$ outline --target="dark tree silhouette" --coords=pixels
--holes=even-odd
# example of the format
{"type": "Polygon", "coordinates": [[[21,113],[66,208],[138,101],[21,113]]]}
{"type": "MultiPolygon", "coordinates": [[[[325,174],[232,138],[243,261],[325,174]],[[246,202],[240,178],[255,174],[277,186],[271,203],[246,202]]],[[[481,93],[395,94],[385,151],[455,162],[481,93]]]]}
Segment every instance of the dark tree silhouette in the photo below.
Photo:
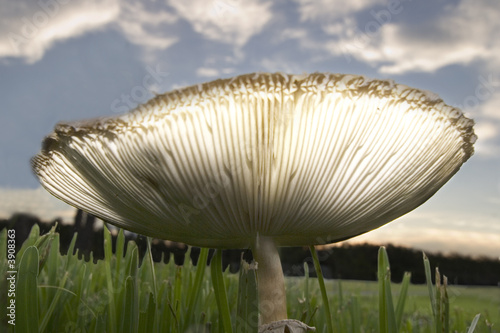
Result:
{"type": "MultiPolygon", "coordinates": [[[[78,210],[73,225],[62,224],[59,218],[49,223],[42,223],[38,217],[27,214],[14,214],[9,220],[0,220],[0,230],[7,228],[16,230],[16,246],[19,248],[28,236],[31,229],[35,224],[39,225],[42,234],[50,230],[53,224],[58,223],[57,231],[60,235],[60,249],[62,254],[66,254],[70,243],[76,232],[77,236],[75,249],[88,261],[91,253],[94,260],[98,260],[104,258],[104,251],[103,247],[104,239],[102,229],[95,230],[96,217],[78,210]]],[[[379,245],[366,244],[352,245],[345,245],[327,248],[317,252],[319,257],[325,278],[335,278],[361,280],[377,280],[377,256],[379,245]]],[[[443,274],[447,276],[449,283],[464,285],[500,285],[500,260],[488,258],[473,258],[456,254],[449,256],[427,253],[433,268],[437,266],[443,274]]],[[[394,282],[400,282],[406,270],[412,274],[412,283],[426,283],[421,251],[388,244],[386,244],[391,266],[391,277],[394,282]]],[[[304,276],[304,262],[308,263],[310,275],[314,277],[314,270],[310,253],[308,248],[294,247],[280,248],[283,270],[286,276],[304,276]]],[[[172,257],[177,265],[182,265],[187,248],[184,244],[154,239],[152,243],[152,252],[153,260],[168,262],[172,257]]],[[[242,255],[249,262],[252,258],[250,250],[241,250],[227,250],[223,252],[223,268],[230,266],[230,272],[238,272],[242,255]]],[[[146,237],[127,232],[125,246],[129,240],[135,241],[138,246],[139,254],[141,259],[146,251],[147,245],[146,237]]],[[[200,249],[193,247],[191,251],[191,258],[196,265],[200,249]]],[[[113,233],[113,252],[116,245],[116,233],[113,233]]]]}

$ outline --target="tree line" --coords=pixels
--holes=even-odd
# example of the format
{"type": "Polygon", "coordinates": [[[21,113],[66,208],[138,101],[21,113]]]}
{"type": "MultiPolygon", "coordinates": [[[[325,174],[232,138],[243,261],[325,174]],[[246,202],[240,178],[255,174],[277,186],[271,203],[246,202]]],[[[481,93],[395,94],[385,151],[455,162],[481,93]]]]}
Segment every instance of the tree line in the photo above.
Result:
{"type": "MultiPolygon", "coordinates": [[[[91,215],[78,210],[73,225],[64,224],[57,219],[49,223],[45,223],[35,216],[24,214],[14,214],[10,219],[0,220],[0,230],[7,228],[16,230],[16,245],[20,247],[29,234],[33,225],[37,224],[42,234],[49,231],[52,226],[57,222],[57,231],[60,235],[60,251],[65,254],[76,231],[77,235],[75,247],[79,254],[87,260],[91,259],[91,252],[93,260],[98,260],[104,257],[102,229],[95,229],[96,218],[91,215]]],[[[318,251],[318,256],[320,260],[325,278],[353,280],[377,280],[377,256],[379,245],[367,244],[358,244],[354,245],[344,244],[345,245],[331,247],[318,251]]],[[[453,255],[444,255],[437,253],[426,253],[433,267],[439,267],[440,272],[447,276],[450,284],[465,285],[500,286],[500,259],[484,258],[474,258],[457,254],[453,255]]],[[[425,283],[425,275],[421,251],[409,248],[386,244],[391,266],[391,277],[394,282],[401,282],[404,272],[411,272],[411,283],[420,284],[425,283]]],[[[314,270],[310,253],[308,248],[298,247],[285,247],[280,249],[280,254],[285,275],[292,276],[304,276],[304,262],[309,268],[310,275],[314,277],[314,270]]],[[[170,242],[154,239],[151,245],[153,260],[167,262],[173,259],[177,265],[182,265],[188,247],[181,243],[170,242]]],[[[230,271],[235,272],[239,270],[241,258],[248,261],[252,260],[252,256],[249,250],[236,249],[223,251],[223,264],[225,269],[229,267],[230,271]]],[[[127,232],[125,236],[127,241],[132,239],[137,244],[141,258],[146,251],[147,245],[146,237],[127,232]]],[[[192,260],[196,265],[199,252],[198,248],[192,247],[189,252],[192,260]]],[[[115,246],[116,231],[113,235],[113,250],[115,246]]]]}

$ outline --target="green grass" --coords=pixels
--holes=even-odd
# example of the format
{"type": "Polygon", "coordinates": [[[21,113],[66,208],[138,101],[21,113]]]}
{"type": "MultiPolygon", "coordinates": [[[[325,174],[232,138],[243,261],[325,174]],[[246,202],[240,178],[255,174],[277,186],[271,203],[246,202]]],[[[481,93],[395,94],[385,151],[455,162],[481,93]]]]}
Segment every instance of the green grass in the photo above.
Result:
{"type": "MultiPolygon", "coordinates": [[[[116,256],[111,251],[111,236],[105,230],[105,259],[96,262],[80,260],[74,252],[75,237],[66,256],[60,255],[58,234],[53,231],[40,237],[38,228],[34,227],[29,238],[23,245],[17,256],[16,327],[9,326],[4,314],[0,323],[0,332],[232,332],[256,332],[258,301],[256,297],[255,269],[245,263],[239,275],[222,272],[220,251],[213,257],[211,265],[207,268],[208,249],[202,249],[197,267],[187,259],[183,267],[175,266],[173,259],[167,264],[153,262],[149,250],[140,265],[136,244],[130,241],[125,252],[123,233],[118,234],[116,256]]],[[[289,318],[297,319],[317,328],[317,332],[458,332],[468,332],[476,315],[480,314],[474,332],[500,332],[500,287],[465,287],[437,285],[409,285],[409,276],[403,284],[390,283],[389,263],[385,249],[381,248],[379,255],[379,282],[325,280],[307,277],[286,279],[289,318]],[[436,300],[432,307],[431,298],[436,300]]],[[[5,310],[7,277],[0,280],[0,306],[5,310]]],[[[0,273],[3,278],[7,270],[6,255],[0,258],[0,273]]],[[[6,233],[5,229],[0,235],[1,253],[5,255],[6,233]]]]}

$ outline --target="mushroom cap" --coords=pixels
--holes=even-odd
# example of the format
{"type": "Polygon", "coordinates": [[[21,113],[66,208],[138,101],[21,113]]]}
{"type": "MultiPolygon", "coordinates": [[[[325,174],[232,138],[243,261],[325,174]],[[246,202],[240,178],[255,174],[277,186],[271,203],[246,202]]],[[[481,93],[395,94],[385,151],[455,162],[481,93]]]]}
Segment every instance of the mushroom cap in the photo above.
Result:
{"type": "Polygon", "coordinates": [[[200,246],[222,248],[244,248],[252,245],[259,236],[272,237],[278,246],[324,244],[349,238],[379,227],[421,205],[452,177],[473,153],[474,134],[472,121],[455,108],[447,105],[435,95],[386,80],[372,80],[356,75],[328,74],[295,75],[258,73],[196,85],[157,96],[126,115],[56,125],[55,131],[44,140],[41,152],[32,159],[32,167],[44,187],[56,197],[115,225],[141,234],[200,246]]]}

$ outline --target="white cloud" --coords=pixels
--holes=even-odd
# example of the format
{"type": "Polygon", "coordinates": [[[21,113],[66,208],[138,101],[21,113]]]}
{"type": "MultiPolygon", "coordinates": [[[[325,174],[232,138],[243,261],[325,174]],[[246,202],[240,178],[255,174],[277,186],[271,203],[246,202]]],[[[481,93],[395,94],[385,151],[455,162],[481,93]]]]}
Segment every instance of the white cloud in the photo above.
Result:
{"type": "Polygon", "coordinates": [[[173,33],[169,33],[169,27],[177,21],[177,17],[167,10],[149,9],[145,7],[143,2],[139,1],[128,1],[121,3],[121,12],[119,20],[116,23],[129,41],[137,45],[144,46],[150,49],[165,49],[175,43],[178,39],[173,33]]]}
{"type": "Polygon", "coordinates": [[[373,6],[379,4],[385,3],[385,0],[353,0],[349,1],[339,0],[294,0],[298,5],[298,9],[302,21],[330,20],[340,18],[373,6]]]}
{"type": "MultiPolygon", "coordinates": [[[[204,66],[200,67],[196,70],[196,75],[199,77],[216,77],[222,74],[226,75],[231,74],[235,72],[235,68],[231,67],[224,67],[220,68],[217,64],[220,59],[212,57],[207,57],[204,62],[204,66]]],[[[226,57],[224,60],[224,64],[226,65],[232,61],[226,57]]]]}
{"type": "Polygon", "coordinates": [[[279,34],[279,37],[280,41],[286,40],[289,39],[303,39],[307,38],[307,30],[303,28],[286,28],[282,30],[281,30],[279,34]]]}
{"type": "Polygon", "coordinates": [[[495,124],[488,122],[479,122],[481,123],[477,123],[474,127],[474,129],[476,133],[481,139],[482,140],[489,140],[496,137],[498,134],[499,130],[495,124]]]}
{"type": "Polygon", "coordinates": [[[3,1],[0,19],[0,57],[21,57],[32,63],[40,59],[43,55],[55,42],[81,35],[89,31],[97,29],[116,19],[120,11],[118,0],[79,1],[41,0],[37,2],[9,1],[3,1]]]}
{"type": "Polygon", "coordinates": [[[496,90],[491,96],[484,104],[480,106],[481,110],[481,114],[486,117],[500,121],[500,81],[499,81],[496,86],[496,90]]]}
{"type": "Polygon", "coordinates": [[[487,157],[500,157],[500,76],[490,73],[487,75],[480,75],[475,89],[474,93],[464,97],[462,103],[459,107],[461,108],[475,120],[476,124],[474,130],[478,138],[475,148],[477,154],[487,157]]]}
{"type": "Polygon", "coordinates": [[[13,57],[24,58],[28,63],[33,63],[41,59],[47,50],[57,42],[82,35],[93,30],[105,28],[113,28],[118,30],[132,43],[144,48],[146,59],[157,50],[164,50],[178,41],[175,25],[180,17],[187,20],[196,32],[209,39],[241,47],[253,36],[259,33],[271,18],[270,3],[263,3],[258,0],[247,1],[225,0],[206,1],[202,0],[180,1],[170,1],[170,7],[160,4],[131,0],[124,1],[114,0],[90,0],[86,1],[40,0],[36,2],[21,0],[19,1],[3,1],[0,16],[0,57],[13,57]]]}
{"type": "Polygon", "coordinates": [[[18,1],[10,1],[2,3],[2,10],[0,14],[0,57],[15,57],[24,58],[27,62],[32,63],[41,59],[46,51],[56,43],[73,37],[77,37],[94,30],[105,28],[113,28],[119,30],[131,43],[145,47],[146,51],[166,49],[179,39],[169,31],[178,18],[167,9],[147,8],[142,2],[134,0],[125,1],[111,0],[69,1],[55,0],[39,0],[38,2],[18,1]]]}
{"type": "Polygon", "coordinates": [[[201,67],[196,70],[196,75],[202,77],[214,77],[219,75],[220,73],[218,69],[207,67],[201,67]]]}
{"type": "MultiPolygon", "coordinates": [[[[463,0],[454,7],[449,7],[445,13],[432,21],[416,25],[408,25],[391,22],[393,17],[397,12],[391,14],[389,10],[385,10],[385,16],[377,16],[372,13],[373,19],[360,28],[351,20],[347,19],[327,25],[325,32],[330,33],[335,40],[325,46],[332,54],[352,57],[378,67],[381,72],[397,74],[413,71],[433,72],[442,67],[453,64],[467,64],[478,60],[482,61],[490,68],[500,65],[500,61],[497,55],[500,54],[500,3],[496,1],[486,0],[475,1],[471,0],[463,0]]],[[[404,9],[404,3],[402,3],[399,12],[404,9]]]]}
{"type": "Polygon", "coordinates": [[[299,64],[288,61],[279,56],[271,58],[264,58],[260,61],[259,65],[265,70],[263,71],[272,72],[279,72],[296,74],[300,74],[304,72],[302,67],[299,64]]]}
{"type": "Polygon", "coordinates": [[[478,140],[475,145],[475,152],[479,155],[486,157],[500,157],[500,122],[489,121],[483,118],[478,118],[480,119],[476,119],[476,124],[473,129],[478,137],[478,140]]]}
{"type": "Polygon", "coordinates": [[[253,36],[261,32],[264,27],[272,17],[270,9],[270,3],[263,3],[258,0],[241,1],[229,0],[214,0],[210,1],[202,0],[192,0],[188,1],[169,1],[170,5],[175,8],[179,15],[191,23],[194,30],[209,39],[241,47],[253,36]]]}
{"type": "Polygon", "coordinates": [[[48,222],[60,217],[65,223],[71,223],[74,219],[76,209],[59,200],[51,195],[41,187],[34,189],[18,189],[0,188],[0,218],[9,219],[14,213],[25,213],[37,216],[43,221],[48,222]]]}

